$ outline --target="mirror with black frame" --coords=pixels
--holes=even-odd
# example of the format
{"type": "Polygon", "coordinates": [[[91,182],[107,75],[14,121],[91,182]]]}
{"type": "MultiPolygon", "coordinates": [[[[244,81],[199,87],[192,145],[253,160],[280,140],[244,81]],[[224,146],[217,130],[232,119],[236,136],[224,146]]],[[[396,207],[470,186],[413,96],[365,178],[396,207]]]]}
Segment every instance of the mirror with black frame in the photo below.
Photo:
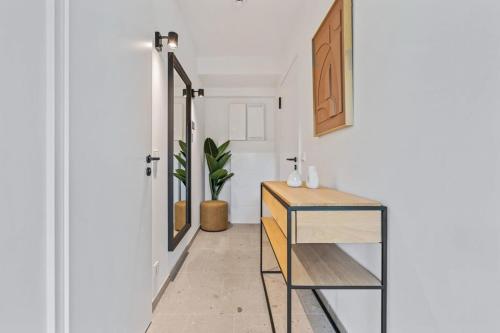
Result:
{"type": "Polygon", "coordinates": [[[173,52],[168,52],[168,59],[168,175],[168,250],[173,251],[191,226],[191,113],[192,83],[173,52]]]}

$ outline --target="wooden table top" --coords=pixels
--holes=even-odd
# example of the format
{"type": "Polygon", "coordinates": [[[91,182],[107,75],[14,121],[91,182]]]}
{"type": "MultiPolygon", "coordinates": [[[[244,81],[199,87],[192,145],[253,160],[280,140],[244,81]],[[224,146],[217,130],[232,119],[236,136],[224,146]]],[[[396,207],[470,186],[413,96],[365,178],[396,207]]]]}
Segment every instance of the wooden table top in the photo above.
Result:
{"type": "Polygon", "coordinates": [[[286,203],[290,206],[376,206],[381,206],[381,203],[377,201],[357,196],[349,193],[341,192],[331,188],[321,187],[317,189],[310,189],[304,186],[296,188],[290,187],[283,181],[265,181],[263,183],[265,187],[277,195],[286,203]]]}

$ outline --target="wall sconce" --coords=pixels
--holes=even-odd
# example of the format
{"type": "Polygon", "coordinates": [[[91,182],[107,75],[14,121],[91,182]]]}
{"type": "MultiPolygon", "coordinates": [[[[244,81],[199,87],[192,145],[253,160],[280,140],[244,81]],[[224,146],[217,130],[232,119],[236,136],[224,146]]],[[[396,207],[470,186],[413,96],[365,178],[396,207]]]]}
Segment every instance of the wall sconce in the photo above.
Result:
{"type": "MultiPolygon", "coordinates": [[[[191,96],[194,98],[198,96],[199,98],[204,97],[204,89],[201,89],[201,88],[197,90],[192,89],[191,92],[191,96]]],[[[183,96],[184,98],[187,94],[187,90],[185,89],[183,89],[183,96]]]]}
{"type": "Polygon", "coordinates": [[[199,88],[201,89],[195,90],[192,91],[193,97],[196,97],[195,93],[196,95],[197,93],[197,96],[201,98],[202,97],[204,97],[204,89],[203,89],[199,88]]]}
{"type": "Polygon", "coordinates": [[[178,35],[176,32],[172,32],[174,31],[169,32],[167,36],[162,36],[160,32],[156,31],[155,34],[155,47],[158,52],[161,52],[163,47],[163,39],[167,39],[167,45],[172,49],[176,49],[178,46],[178,35]]]}

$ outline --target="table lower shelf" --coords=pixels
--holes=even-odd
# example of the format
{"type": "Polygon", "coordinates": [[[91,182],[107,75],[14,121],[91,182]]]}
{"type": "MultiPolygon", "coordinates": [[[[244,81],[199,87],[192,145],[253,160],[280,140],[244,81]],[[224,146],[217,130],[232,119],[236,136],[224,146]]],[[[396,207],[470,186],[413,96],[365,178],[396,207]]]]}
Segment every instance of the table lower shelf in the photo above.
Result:
{"type": "MultiPolygon", "coordinates": [[[[291,244],[292,288],[325,288],[376,289],[381,289],[381,283],[379,279],[345,252],[337,244],[291,244]]],[[[287,277],[287,240],[285,236],[274,219],[270,217],[262,217],[262,224],[273,249],[275,256],[286,281],[287,277]]]]}

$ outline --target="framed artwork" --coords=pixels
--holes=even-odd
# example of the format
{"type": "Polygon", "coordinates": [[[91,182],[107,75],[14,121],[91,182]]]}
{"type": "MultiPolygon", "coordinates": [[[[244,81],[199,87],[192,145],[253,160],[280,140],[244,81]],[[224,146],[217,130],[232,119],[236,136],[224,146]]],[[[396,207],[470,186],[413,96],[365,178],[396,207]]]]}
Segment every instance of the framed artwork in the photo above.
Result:
{"type": "Polygon", "coordinates": [[[313,85],[314,107],[314,136],[320,136],[353,124],[353,86],[352,63],[352,0],[336,0],[325,17],[312,40],[313,56],[313,85]]]}

